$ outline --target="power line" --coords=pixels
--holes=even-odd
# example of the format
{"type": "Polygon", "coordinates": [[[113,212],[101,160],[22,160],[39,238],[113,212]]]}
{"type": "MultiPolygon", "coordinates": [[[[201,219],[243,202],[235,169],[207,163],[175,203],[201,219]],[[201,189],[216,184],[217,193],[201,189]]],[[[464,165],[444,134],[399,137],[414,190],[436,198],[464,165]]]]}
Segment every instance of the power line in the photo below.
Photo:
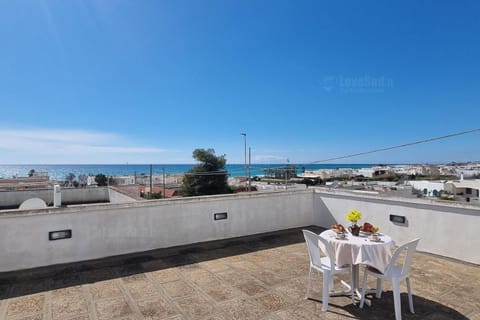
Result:
{"type": "MultiPolygon", "coordinates": [[[[446,135],[416,141],[393,146],[362,152],[331,158],[300,164],[298,165],[306,165],[337,160],[349,158],[363,155],[381,152],[396,149],[429,142],[450,138],[458,136],[472,133],[480,131],[480,127],[475,129],[469,130],[446,135]]],[[[236,171],[243,171],[243,168],[237,168],[226,171],[221,170],[219,171],[201,171],[193,173],[185,172],[185,175],[203,176],[224,175],[230,175],[236,171]]],[[[253,165],[250,169],[256,170],[275,169],[284,167],[265,167],[257,165],[253,165]]]]}
{"type": "Polygon", "coordinates": [[[437,137],[420,140],[399,145],[382,148],[353,154],[337,157],[321,160],[311,162],[306,164],[312,164],[337,160],[348,158],[369,154],[386,151],[405,147],[429,142],[439,140],[450,138],[457,136],[468,134],[475,132],[480,131],[480,127],[475,129],[469,130],[455,133],[437,137]]]}

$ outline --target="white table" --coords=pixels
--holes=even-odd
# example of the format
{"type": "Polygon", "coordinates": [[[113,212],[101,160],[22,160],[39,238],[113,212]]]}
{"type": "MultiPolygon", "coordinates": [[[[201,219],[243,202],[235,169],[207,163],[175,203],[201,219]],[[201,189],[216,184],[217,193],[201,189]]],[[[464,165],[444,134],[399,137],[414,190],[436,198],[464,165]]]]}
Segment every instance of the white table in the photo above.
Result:
{"type": "Polygon", "coordinates": [[[376,242],[369,240],[367,235],[362,233],[358,236],[347,233],[345,239],[336,239],[336,233],[332,230],[326,230],[319,235],[328,241],[333,247],[335,254],[335,263],[339,266],[348,265],[352,265],[353,281],[353,292],[360,298],[359,287],[359,264],[365,264],[371,266],[382,272],[384,272],[391,258],[394,246],[394,242],[389,236],[379,233],[380,237],[379,238],[380,241],[376,242]]]}

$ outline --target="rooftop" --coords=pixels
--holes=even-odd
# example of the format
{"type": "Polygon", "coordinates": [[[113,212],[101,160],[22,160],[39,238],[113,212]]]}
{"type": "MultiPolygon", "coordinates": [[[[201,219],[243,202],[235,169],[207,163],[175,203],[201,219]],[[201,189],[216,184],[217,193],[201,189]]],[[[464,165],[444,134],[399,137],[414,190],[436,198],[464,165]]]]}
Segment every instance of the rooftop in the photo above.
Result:
{"type": "MultiPolygon", "coordinates": [[[[327,313],[321,313],[321,274],[314,273],[312,299],[306,301],[306,278],[308,270],[308,256],[301,228],[297,228],[258,235],[177,247],[65,265],[45,267],[27,271],[0,273],[0,319],[32,320],[143,319],[310,319],[394,319],[394,312],[391,288],[387,282],[382,300],[373,299],[372,306],[361,309],[352,305],[349,297],[331,297],[327,313]]],[[[480,266],[424,253],[416,252],[412,272],[412,283],[416,315],[408,313],[406,294],[402,293],[403,319],[480,319],[480,266]]],[[[318,227],[308,227],[318,233],[324,230],[318,227]]]]}

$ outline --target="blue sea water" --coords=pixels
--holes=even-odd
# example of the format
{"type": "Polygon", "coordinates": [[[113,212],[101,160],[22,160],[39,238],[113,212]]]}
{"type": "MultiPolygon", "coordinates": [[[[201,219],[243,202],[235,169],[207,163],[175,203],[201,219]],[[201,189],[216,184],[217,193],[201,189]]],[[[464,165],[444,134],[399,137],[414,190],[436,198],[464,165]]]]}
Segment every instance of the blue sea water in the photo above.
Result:
{"type": "MultiPolygon", "coordinates": [[[[72,164],[38,165],[33,164],[29,165],[0,165],[0,178],[22,177],[27,176],[31,168],[37,172],[47,172],[51,180],[63,180],[69,173],[73,173],[77,177],[82,174],[93,175],[101,173],[108,176],[142,174],[149,174],[149,165],[143,164],[115,164],[111,165],[105,164],[89,164],[91,165],[80,164],[76,165],[72,164]]],[[[304,167],[307,170],[345,168],[368,168],[374,166],[373,164],[290,164],[297,166],[299,174],[304,167]]],[[[164,168],[166,174],[178,174],[183,173],[192,168],[196,164],[153,164],[152,167],[153,174],[162,174],[164,168]]],[[[251,164],[251,176],[258,176],[264,174],[264,169],[284,166],[286,164],[251,164]]],[[[230,177],[245,176],[245,168],[244,164],[227,164],[226,168],[230,177]]]]}

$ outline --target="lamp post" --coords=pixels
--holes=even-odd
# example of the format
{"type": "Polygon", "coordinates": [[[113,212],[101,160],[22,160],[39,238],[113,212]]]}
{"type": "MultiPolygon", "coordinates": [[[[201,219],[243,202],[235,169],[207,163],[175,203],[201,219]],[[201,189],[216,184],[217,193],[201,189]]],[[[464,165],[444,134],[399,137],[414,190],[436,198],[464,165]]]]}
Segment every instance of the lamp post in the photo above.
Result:
{"type": "MultiPolygon", "coordinates": [[[[247,134],[245,133],[241,133],[241,134],[244,138],[244,157],[245,163],[244,161],[245,167],[245,176],[247,180],[248,178],[247,161],[247,143],[246,138],[247,134]]],[[[246,184],[247,186],[247,183],[246,184]]]]}
{"type": "Polygon", "coordinates": [[[151,199],[152,197],[152,191],[153,187],[152,178],[153,165],[151,163],[149,167],[150,173],[150,190],[148,199],[151,199]]]}
{"type": "Polygon", "coordinates": [[[163,185],[163,198],[166,198],[165,193],[166,188],[165,175],[165,167],[162,168],[163,178],[162,177],[163,185]]]}
{"type": "Polygon", "coordinates": [[[248,151],[249,149],[248,156],[248,192],[252,191],[251,190],[251,149],[249,146],[248,151]]]}

